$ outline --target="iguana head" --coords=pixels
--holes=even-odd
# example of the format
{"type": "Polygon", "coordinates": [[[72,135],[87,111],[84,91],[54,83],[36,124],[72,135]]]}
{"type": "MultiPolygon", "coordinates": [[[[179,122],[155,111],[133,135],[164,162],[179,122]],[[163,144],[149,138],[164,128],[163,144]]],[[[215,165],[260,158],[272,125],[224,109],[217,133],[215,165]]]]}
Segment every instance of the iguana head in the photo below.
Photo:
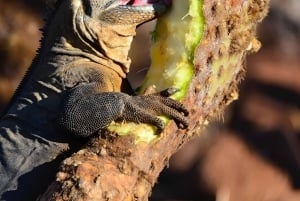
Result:
{"type": "Polygon", "coordinates": [[[86,11],[92,18],[96,17],[102,21],[111,24],[134,24],[138,25],[150,20],[154,18],[163,13],[170,4],[171,0],[84,0],[85,7],[86,11]]]}

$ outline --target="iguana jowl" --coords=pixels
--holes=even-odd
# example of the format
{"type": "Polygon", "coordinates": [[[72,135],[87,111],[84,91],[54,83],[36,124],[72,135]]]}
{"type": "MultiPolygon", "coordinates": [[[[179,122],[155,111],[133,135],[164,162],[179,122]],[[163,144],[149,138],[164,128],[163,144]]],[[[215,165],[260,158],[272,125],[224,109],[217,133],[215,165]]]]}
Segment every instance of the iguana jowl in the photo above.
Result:
{"type": "Polygon", "coordinates": [[[152,19],[165,10],[167,6],[163,1],[157,0],[59,0],[55,13],[50,18],[45,29],[40,49],[33,63],[1,120],[0,128],[0,194],[4,200],[31,200],[46,187],[47,180],[53,176],[56,166],[61,160],[60,156],[68,150],[72,150],[82,143],[74,135],[87,137],[106,127],[112,120],[122,120],[149,123],[157,126],[160,131],[165,125],[156,115],[164,114],[172,118],[181,127],[187,127],[187,122],[185,117],[188,113],[182,104],[172,100],[165,96],[156,94],[151,95],[131,96],[122,92],[123,82],[129,69],[130,62],[128,54],[132,39],[135,34],[136,26],[152,19]],[[31,183],[38,178],[41,183],[31,183]]]}

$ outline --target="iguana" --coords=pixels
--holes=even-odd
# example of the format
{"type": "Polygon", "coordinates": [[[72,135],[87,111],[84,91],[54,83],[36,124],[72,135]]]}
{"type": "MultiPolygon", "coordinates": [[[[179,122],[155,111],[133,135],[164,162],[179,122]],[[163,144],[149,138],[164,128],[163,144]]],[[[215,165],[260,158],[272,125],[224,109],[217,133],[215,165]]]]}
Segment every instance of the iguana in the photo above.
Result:
{"type": "Polygon", "coordinates": [[[185,128],[187,124],[186,117],[189,113],[182,104],[167,97],[177,91],[173,89],[168,89],[162,93],[134,96],[123,92],[123,88],[130,63],[128,52],[137,26],[156,17],[164,12],[170,4],[170,0],[58,0],[55,11],[47,21],[38,53],[5,112],[0,118],[0,194],[3,200],[33,200],[44,190],[49,180],[53,178],[59,163],[68,154],[72,153],[84,143],[86,138],[79,138],[91,136],[104,128],[113,121],[128,121],[148,123],[157,127],[160,132],[164,127],[163,121],[156,116],[165,115],[174,120],[180,128],[185,128]]]}

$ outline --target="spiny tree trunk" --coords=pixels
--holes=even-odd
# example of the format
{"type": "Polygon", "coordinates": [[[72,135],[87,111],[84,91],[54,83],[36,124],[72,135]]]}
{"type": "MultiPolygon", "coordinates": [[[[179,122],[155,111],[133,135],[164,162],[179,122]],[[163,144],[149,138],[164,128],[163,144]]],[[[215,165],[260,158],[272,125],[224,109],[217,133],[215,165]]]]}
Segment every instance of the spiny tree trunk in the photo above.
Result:
{"type": "Polygon", "coordinates": [[[190,85],[187,96],[183,101],[190,111],[189,120],[189,129],[179,131],[174,123],[170,123],[155,143],[143,143],[135,144],[133,136],[119,136],[113,133],[106,131],[97,137],[93,138],[84,148],[65,160],[62,164],[56,178],[45,193],[38,199],[42,201],[57,200],[55,201],[68,200],[78,201],[85,200],[100,200],[119,201],[148,200],[151,190],[164,167],[168,165],[169,158],[194,135],[198,135],[210,119],[221,115],[225,106],[238,97],[237,86],[243,77],[245,71],[243,67],[247,53],[259,50],[259,43],[255,38],[256,26],[267,13],[269,0],[204,0],[203,10],[205,19],[205,33],[195,52],[194,69],[194,77],[190,85]]]}

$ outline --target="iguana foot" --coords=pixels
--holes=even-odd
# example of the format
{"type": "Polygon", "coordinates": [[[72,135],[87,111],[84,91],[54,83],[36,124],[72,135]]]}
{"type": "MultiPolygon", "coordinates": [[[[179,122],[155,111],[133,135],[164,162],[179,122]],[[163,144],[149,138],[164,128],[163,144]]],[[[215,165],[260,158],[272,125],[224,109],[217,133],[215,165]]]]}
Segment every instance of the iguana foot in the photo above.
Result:
{"type": "Polygon", "coordinates": [[[110,92],[96,93],[91,86],[87,85],[79,86],[72,90],[64,104],[64,107],[62,111],[61,122],[62,126],[66,129],[78,136],[87,137],[108,126],[112,121],[119,120],[131,121],[139,123],[148,123],[157,127],[159,132],[163,130],[165,126],[163,121],[156,116],[163,115],[168,116],[175,121],[179,128],[186,128],[188,124],[186,117],[188,113],[187,109],[180,103],[168,97],[173,94],[178,90],[172,88],[165,90],[160,93],[137,96],[131,96],[127,94],[119,92],[110,92]]]}

